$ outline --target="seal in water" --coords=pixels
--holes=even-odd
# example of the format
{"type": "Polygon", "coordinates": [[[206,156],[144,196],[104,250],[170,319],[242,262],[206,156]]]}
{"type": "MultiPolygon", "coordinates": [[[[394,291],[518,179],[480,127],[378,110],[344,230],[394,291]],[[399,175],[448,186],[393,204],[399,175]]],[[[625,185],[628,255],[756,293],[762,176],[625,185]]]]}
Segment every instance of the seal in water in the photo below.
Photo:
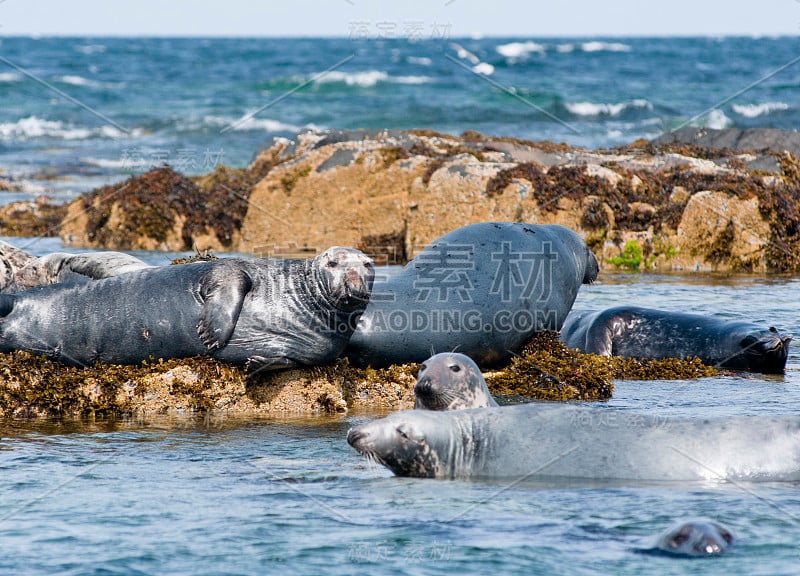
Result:
{"type": "Polygon", "coordinates": [[[723,554],[734,541],[734,536],[728,528],[713,520],[701,518],[676,523],[659,535],[652,546],[642,551],[653,553],[663,553],[684,556],[707,556],[723,554]]]}
{"type": "Polygon", "coordinates": [[[439,411],[499,406],[492,397],[480,369],[468,356],[458,353],[439,353],[426,360],[422,365],[417,377],[417,382],[414,388],[415,398],[415,408],[439,411]]]}
{"type": "Polygon", "coordinates": [[[367,302],[374,275],[372,260],[359,251],[349,248],[333,247],[311,260],[261,258],[252,260],[233,258],[175,266],[151,268],[83,284],[54,284],[14,294],[0,294],[0,351],[25,350],[70,364],[85,365],[98,361],[130,364],[153,358],[178,358],[202,354],[233,363],[256,363],[271,369],[320,364],[334,360],[344,349],[367,302]]]}
{"type": "Polygon", "coordinates": [[[494,409],[483,408],[437,412],[407,409],[353,428],[347,434],[348,443],[363,455],[382,464],[399,476],[442,478],[513,478],[546,477],[595,479],[692,481],[708,479],[709,470],[722,471],[726,479],[759,478],[765,480],[795,481],[800,478],[800,421],[795,417],[764,417],[670,418],[646,413],[595,406],[525,404],[494,409]]]}
{"type": "Polygon", "coordinates": [[[536,331],[561,329],[582,283],[595,281],[598,271],[597,261],[578,234],[562,226],[488,222],[465,226],[442,236],[427,246],[398,273],[376,281],[372,297],[348,346],[347,355],[354,364],[380,366],[423,361],[436,352],[457,351],[471,357],[480,367],[500,364],[519,351],[536,331]]]}
{"type": "Polygon", "coordinates": [[[631,306],[619,306],[600,311],[572,312],[563,326],[560,338],[567,346],[578,349],[585,353],[655,359],[697,357],[704,363],[715,367],[766,373],[783,373],[786,364],[791,336],[783,334],[773,327],[767,329],[749,322],[729,320],[700,315],[665,311],[631,306]]]}

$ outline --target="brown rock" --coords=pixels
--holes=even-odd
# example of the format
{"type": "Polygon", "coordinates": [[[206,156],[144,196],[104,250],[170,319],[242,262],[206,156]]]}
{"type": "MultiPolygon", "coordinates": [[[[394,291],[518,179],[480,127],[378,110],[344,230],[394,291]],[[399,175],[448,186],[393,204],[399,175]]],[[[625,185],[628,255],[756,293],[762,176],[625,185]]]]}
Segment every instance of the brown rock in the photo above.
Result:
{"type": "Polygon", "coordinates": [[[761,214],[757,198],[741,199],[727,193],[707,190],[695,193],[689,200],[683,214],[677,233],[677,241],[678,253],[676,261],[686,269],[697,270],[714,270],[728,267],[731,261],[743,262],[757,262],[755,268],[760,270],[764,268],[763,258],[769,241],[770,227],[761,214]]]}

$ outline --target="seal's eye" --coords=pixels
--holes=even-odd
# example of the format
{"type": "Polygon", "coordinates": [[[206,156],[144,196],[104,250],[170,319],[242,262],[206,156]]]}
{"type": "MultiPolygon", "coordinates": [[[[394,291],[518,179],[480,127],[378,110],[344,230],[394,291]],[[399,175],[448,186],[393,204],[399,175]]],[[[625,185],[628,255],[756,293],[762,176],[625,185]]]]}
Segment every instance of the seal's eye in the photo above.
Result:
{"type": "Polygon", "coordinates": [[[420,368],[420,372],[427,370],[427,365],[423,363],[420,368]]]}
{"type": "Polygon", "coordinates": [[[402,438],[407,440],[408,439],[408,435],[402,427],[399,427],[396,429],[398,433],[402,438]]]}
{"type": "Polygon", "coordinates": [[[460,372],[461,368],[459,365],[455,364],[451,365],[450,364],[449,368],[451,371],[455,373],[460,372]]]}
{"type": "Polygon", "coordinates": [[[335,268],[338,266],[338,262],[331,260],[332,261],[328,261],[327,266],[329,268],[335,268]]]}

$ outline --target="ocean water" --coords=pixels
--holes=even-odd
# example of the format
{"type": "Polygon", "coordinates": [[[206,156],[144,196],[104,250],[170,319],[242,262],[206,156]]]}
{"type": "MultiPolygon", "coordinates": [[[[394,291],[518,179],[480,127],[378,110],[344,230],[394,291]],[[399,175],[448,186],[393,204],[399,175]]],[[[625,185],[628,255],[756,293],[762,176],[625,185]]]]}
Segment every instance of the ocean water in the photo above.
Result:
{"type": "MultiPolygon", "coordinates": [[[[796,574],[800,558],[800,485],[765,476],[758,481],[723,481],[713,474],[699,482],[606,481],[538,476],[517,480],[444,481],[400,478],[361,457],[345,443],[348,428],[381,415],[378,411],[285,420],[239,420],[220,416],[169,418],[154,415],[114,421],[0,422],[0,573],[89,575],[166,574],[460,574],[464,573],[669,575],[685,573],[763,575],[796,574]],[[734,546],[722,557],[693,559],[642,554],[656,535],[677,520],[699,516],[711,517],[730,526],[737,538],[734,546]]],[[[597,283],[581,288],[575,309],[599,308],[621,302],[749,319],[800,335],[800,280],[795,278],[715,277],[639,274],[604,274],[597,283]]],[[[591,404],[601,419],[607,410],[627,410],[679,418],[797,416],[800,403],[800,347],[792,341],[786,375],[733,374],[691,381],[616,382],[612,400],[591,404]]],[[[58,240],[29,241],[30,251],[50,252],[58,240]]],[[[163,254],[140,254],[153,263],[163,264],[163,254]]],[[[619,431],[619,450],[625,450],[626,431],[619,431]]],[[[585,477],[580,461],[574,467],[585,477]]]]}
{"type": "MultiPolygon", "coordinates": [[[[112,421],[0,421],[0,574],[138,575],[161,574],[567,574],[796,574],[800,559],[800,498],[797,483],[764,478],[759,482],[592,481],[534,476],[521,482],[400,479],[358,455],[345,441],[347,428],[381,415],[377,412],[290,420],[240,420],[218,416],[174,418],[152,416],[112,421]],[[693,559],[644,555],[640,550],[676,519],[706,515],[727,524],[738,538],[730,553],[717,558],[693,559]]],[[[23,186],[22,193],[0,193],[0,203],[44,193],[63,199],[166,162],[187,173],[205,172],[219,163],[244,166],[263,143],[305,128],[429,128],[454,133],[470,130],[595,147],[648,138],[688,121],[701,126],[800,126],[800,70],[792,63],[796,44],[792,38],[578,39],[296,40],[54,39],[2,38],[0,52],[0,168],[23,186]]],[[[595,285],[582,287],[575,309],[599,308],[625,302],[753,320],[800,336],[800,280],[791,277],[693,276],[604,273],[595,285]]],[[[617,382],[612,400],[592,405],[598,410],[620,409],[687,418],[796,415],[800,404],[800,349],[794,340],[785,376],[738,374],[691,381],[617,382]]],[[[39,255],[61,249],[57,238],[9,240],[39,255]]],[[[153,264],[166,264],[171,254],[137,253],[153,264]]]]}
{"type": "Polygon", "coordinates": [[[108,183],[165,163],[187,173],[207,172],[219,163],[246,166],[258,148],[276,136],[290,137],[302,129],[351,128],[428,128],[451,133],[475,130],[489,134],[563,142],[588,147],[610,146],[655,136],[686,123],[714,128],[760,126],[795,129],[800,123],[800,75],[795,38],[660,38],[604,39],[448,38],[445,30],[411,38],[376,38],[375,31],[354,29],[351,39],[0,38],[0,170],[26,181],[27,190],[65,199],[94,186],[108,183]]]}

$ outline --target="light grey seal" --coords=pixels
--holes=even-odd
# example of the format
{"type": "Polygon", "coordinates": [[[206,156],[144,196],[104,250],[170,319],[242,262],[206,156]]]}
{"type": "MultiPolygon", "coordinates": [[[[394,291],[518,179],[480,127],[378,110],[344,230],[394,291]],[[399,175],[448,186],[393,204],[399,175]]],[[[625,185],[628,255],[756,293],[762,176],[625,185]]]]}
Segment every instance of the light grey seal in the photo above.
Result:
{"type": "Polygon", "coordinates": [[[350,429],[346,439],[358,452],[383,465],[399,476],[442,478],[560,478],[622,480],[694,481],[715,478],[732,480],[795,481],[800,478],[800,421],[795,417],[763,417],[676,418],[596,406],[524,404],[494,408],[482,408],[436,412],[425,410],[401,411],[350,429]]]}
{"type": "Polygon", "coordinates": [[[255,364],[271,369],[326,363],[337,357],[344,349],[367,302],[374,275],[372,261],[360,251],[334,246],[311,260],[230,258],[177,266],[150,268],[82,284],[53,284],[13,294],[0,294],[0,351],[27,350],[70,364],[87,365],[96,361],[130,364],[153,358],[179,358],[202,354],[233,363],[255,364]]]}
{"type": "Polygon", "coordinates": [[[475,362],[465,355],[458,353],[439,353],[426,360],[421,366],[414,389],[415,397],[415,409],[440,410],[438,411],[499,406],[492,397],[482,374],[475,362]]]}
{"type": "Polygon", "coordinates": [[[16,275],[19,270],[31,262],[36,260],[35,256],[16,247],[11,244],[4,241],[0,241],[0,292],[15,290],[16,284],[16,275]]]}
{"type": "Polygon", "coordinates": [[[107,278],[154,267],[131,255],[125,253],[109,251],[73,254],[58,252],[48,254],[30,261],[18,270],[15,277],[17,290],[23,290],[38,286],[59,283],[82,282],[107,278]]]}
{"type": "Polygon", "coordinates": [[[734,536],[731,530],[716,521],[704,518],[699,518],[675,523],[656,538],[652,546],[644,551],[654,553],[663,553],[682,556],[712,556],[722,554],[734,543],[734,536]]]}
{"type": "Polygon", "coordinates": [[[596,354],[655,359],[697,357],[704,363],[715,367],[766,373],[783,373],[786,364],[791,336],[779,332],[775,327],[766,328],[750,322],[730,320],[694,314],[672,312],[625,305],[599,311],[571,312],[561,331],[560,338],[569,347],[596,354]]]}
{"type": "Polygon", "coordinates": [[[598,273],[597,261],[578,234],[562,226],[496,222],[485,222],[462,227],[440,237],[427,246],[397,274],[377,279],[370,302],[348,347],[347,355],[355,365],[383,366],[421,361],[438,352],[457,351],[470,357],[480,366],[497,365],[509,359],[538,331],[560,329],[576,297],[581,284],[594,281],[598,273]]]}

